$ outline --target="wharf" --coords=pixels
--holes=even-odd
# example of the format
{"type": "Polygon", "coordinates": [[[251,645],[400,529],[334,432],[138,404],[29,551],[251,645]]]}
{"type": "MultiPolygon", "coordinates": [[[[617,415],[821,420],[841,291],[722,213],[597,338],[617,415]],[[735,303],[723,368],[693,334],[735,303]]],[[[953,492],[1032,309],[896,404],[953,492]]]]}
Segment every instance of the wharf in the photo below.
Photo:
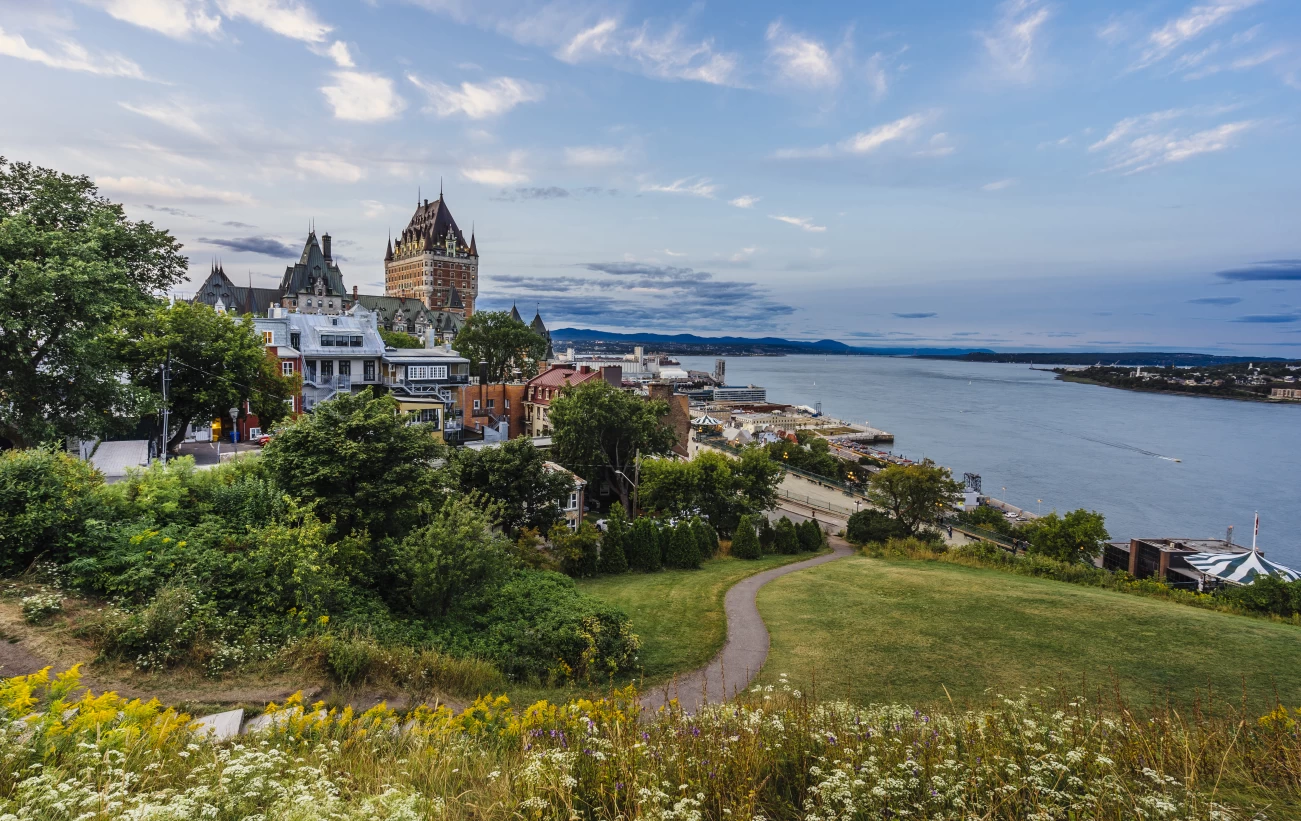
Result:
{"type": "Polygon", "coordinates": [[[831,443],[844,443],[851,442],[861,444],[894,443],[894,435],[886,431],[871,427],[856,425],[849,425],[853,428],[852,432],[832,434],[825,437],[831,443]]]}

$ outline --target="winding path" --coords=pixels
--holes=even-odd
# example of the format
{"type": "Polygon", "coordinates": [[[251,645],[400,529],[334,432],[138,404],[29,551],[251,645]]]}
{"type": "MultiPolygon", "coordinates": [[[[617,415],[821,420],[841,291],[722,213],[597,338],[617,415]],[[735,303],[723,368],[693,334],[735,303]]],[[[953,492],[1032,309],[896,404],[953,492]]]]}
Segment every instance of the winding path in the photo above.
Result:
{"type": "Polygon", "coordinates": [[[647,690],[641,697],[642,707],[653,712],[676,697],[680,708],[692,714],[706,704],[726,701],[747,687],[760,670],[767,658],[770,642],[769,634],[757,608],[758,590],[773,579],[852,555],[853,549],[841,538],[830,534],[829,542],[834,552],[761,572],[743,579],[728,590],[724,602],[727,626],[727,639],[723,648],[708,665],[647,690]]]}

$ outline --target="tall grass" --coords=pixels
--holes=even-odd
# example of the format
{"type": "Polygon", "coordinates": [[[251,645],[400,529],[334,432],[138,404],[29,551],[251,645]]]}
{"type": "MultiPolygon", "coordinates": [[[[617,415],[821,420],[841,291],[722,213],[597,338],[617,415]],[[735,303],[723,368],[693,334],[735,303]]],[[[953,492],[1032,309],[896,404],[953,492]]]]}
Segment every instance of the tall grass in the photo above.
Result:
{"type": "Polygon", "coordinates": [[[1185,714],[1165,708],[1141,714],[1049,692],[992,698],[984,709],[925,713],[900,705],[862,707],[818,702],[783,683],[691,717],[671,708],[652,715],[640,713],[633,690],[614,691],[608,699],[514,709],[504,698],[483,698],[462,713],[422,708],[402,717],[380,706],[361,715],[304,704],[297,698],[268,709],[275,717],[270,730],[220,743],[205,742],[184,716],[153,702],[126,701],[112,694],[74,698],[76,673],[51,680],[44,674],[7,680],[0,689],[0,817],[47,819],[389,819],[791,819],[1243,819],[1281,816],[1301,806],[1301,745],[1296,712],[1280,708],[1265,716],[1251,716],[1230,705],[1205,703],[1185,714]]]}

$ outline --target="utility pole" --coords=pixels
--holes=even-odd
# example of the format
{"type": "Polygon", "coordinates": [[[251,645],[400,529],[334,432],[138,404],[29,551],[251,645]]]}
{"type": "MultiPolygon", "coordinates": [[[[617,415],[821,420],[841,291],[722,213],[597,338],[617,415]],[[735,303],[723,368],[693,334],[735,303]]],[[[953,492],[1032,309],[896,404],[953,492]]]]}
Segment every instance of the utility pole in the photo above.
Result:
{"type": "Polygon", "coordinates": [[[162,440],[161,457],[164,468],[166,467],[170,435],[169,418],[169,394],[170,372],[170,350],[168,348],[164,362],[161,366],[162,394],[163,401],[162,416],[162,440]]]}
{"type": "Polygon", "coordinates": [[[636,519],[639,509],[639,490],[640,482],[639,478],[640,460],[640,452],[639,447],[635,452],[634,476],[633,499],[633,512],[630,519],[636,519]]]}

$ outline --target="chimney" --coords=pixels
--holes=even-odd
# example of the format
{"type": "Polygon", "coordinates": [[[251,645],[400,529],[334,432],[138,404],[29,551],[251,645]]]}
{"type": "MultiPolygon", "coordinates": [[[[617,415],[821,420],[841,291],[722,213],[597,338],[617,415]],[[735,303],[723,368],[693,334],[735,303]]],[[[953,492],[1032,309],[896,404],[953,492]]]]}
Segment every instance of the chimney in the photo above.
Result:
{"type": "Polygon", "coordinates": [[[479,362],[479,368],[480,384],[483,385],[488,383],[488,364],[485,362],[479,362]]]}
{"type": "Polygon", "coordinates": [[[355,303],[358,299],[358,287],[354,283],[353,290],[353,299],[355,303]]]}
{"type": "Polygon", "coordinates": [[[579,374],[587,374],[591,372],[592,368],[587,365],[581,365],[579,368],[579,374]]]}
{"type": "Polygon", "coordinates": [[[324,257],[327,262],[330,262],[332,258],[331,243],[331,237],[328,233],[322,234],[322,248],[324,257]]]}

